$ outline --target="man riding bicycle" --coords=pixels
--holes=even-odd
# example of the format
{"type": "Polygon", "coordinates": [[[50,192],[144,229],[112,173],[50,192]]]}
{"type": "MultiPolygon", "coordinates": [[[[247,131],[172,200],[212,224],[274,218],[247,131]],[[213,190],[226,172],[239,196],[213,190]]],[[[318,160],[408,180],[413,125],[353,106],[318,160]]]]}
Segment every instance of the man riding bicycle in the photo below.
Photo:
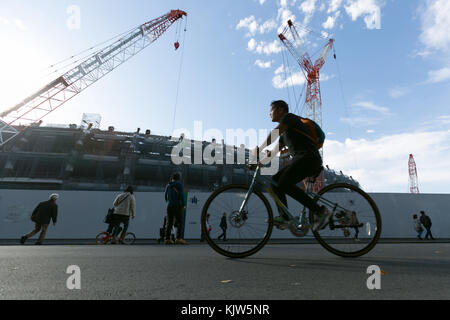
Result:
{"type": "MultiPolygon", "coordinates": [[[[273,143],[276,139],[280,138],[278,143],[272,151],[268,153],[268,158],[273,158],[283,148],[287,147],[292,157],[289,163],[271,178],[277,183],[272,185],[272,189],[283,204],[287,207],[287,203],[286,194],[287,194],[302,204],[314,213],[314,223],[312,227],[313,231],[322,230],[327,224],[332,214],[325,206],[320,206],[307,195],[297,184],[308,177],[317,177],[323,169],[322,164],[322,160],[316,144],[304,134],[309,131],[299,117],[289,112],[289,107],[287,103],[282,100],[271,102],[270,116],[273,122],[280,123],[269,135],[266,140],[258,149],[253,151],[257,153],[273,143]]],[[[290,219],[278,206],[279,217],[274,218],[274,225],[279,228],[287,227],[290,219]]]]}

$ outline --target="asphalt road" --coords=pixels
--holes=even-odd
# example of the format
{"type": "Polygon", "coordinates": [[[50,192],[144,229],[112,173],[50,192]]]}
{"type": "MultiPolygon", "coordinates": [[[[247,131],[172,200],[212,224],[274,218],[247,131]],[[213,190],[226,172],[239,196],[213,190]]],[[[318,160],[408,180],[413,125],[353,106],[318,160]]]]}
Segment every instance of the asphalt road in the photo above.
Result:
{"type": "Polygon", "coordinates": [[[209,300],[275,300],[348,299],[450,299],[450,243],[425,242],[427,243],[378,244],[373,251],[363,257],[355,259],[345,259],[332,255],[317,244],[270,244],[257,254],[249,258],[238,260],[228,259],[217,254],[205,244],[193,244],[184,246],[143,245],[129,246],[61,245],[43,246],[0,246],[0,299],[128,299],[209,300]],[[367,268],[372,265],[378,265],[382,271],[381,289],[368,290],[367,285],[367,268]],[[69,264],[79,266],[81,274],[81,290],[68,290],[66,280],[72,275],[66,273],[69,264]]]}

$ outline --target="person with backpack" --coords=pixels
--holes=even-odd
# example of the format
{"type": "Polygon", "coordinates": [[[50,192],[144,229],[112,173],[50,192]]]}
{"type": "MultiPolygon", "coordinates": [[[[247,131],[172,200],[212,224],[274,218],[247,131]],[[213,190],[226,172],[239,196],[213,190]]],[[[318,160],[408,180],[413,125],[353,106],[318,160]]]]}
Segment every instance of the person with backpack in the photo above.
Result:
{"type": "MultiPolygon", "coordinates": [[[[287,207],[287,203],[286,194],[290,196],[311,210],[314,214],[314,222],[312,228],[313,231],[324,229],[333,213],[324,206],[320,206],[303,191],[297,184],[308,177],[316,177],[323,171],[322,160],[319,150],[323,145],[325,139],[325,135],[320,127],[313,121],[309,119],[300,117],[289,112],[289,105],[284,101],[280,100],[271,102],[270,116],[272,121],[279,124],[269,135],[264,143],[252,152],[259,156],[259,151],[264,149],[280,138],[277,145],[272,151],[268,153],[269,158],[275,157],[278,152],[284,148],[287,147],[292,157],[290,163],[283,168],[276,174],[272,178],[275,183],[272,185],[272,189],[283,204],[287,207]],[[272,136],[276,138],[273,141],[272,136]]],[[[284,229],[288,227],[289,217],[285,216],[284,212],[278,208],[280,215],[273,220],[275,226],[280,229],[284,229]]]]}
{"type": "Polygon", "coordinates": [[[133,220],[135,218],[136,206],[136,201],[134,195],[134,191],[132,186],[128,186],[124,193],[117,196],[113,202],[114,210],[112,226],[113,236],[112,244],[116,244],[116,239],[121,230],[122,232],[119,241],[122,245],[124,243],[124,239],[129,226],[129,222],[130,216],[133,220]],[[120,228],[120,224],[124,223],[123,229],[120,228]]]}
{"type": "Polygon", "coordinates": [[[165,244],[186,244],[186,241],[181,237],[182,231],[182,210],[186,208],[186,205],[184,197],[184,190],[183,185],[180,180],[181,180],[181,173],[173,173],[170,183],[166,186],[165,195],[165,199],[168,205],[167,208],[167,221],[165,237],[165,244]],[[174,222],[174,218],[176,222],[177,234],[175,242],[171,238],[170,240],[171,232],[174,222]]]}
{"type": "Polygon", "coordinates": [[[423,238],[421,237],[424,230],[423,231],[422,225],[416,214],[414,214],[413,217],[414,226],[414,230],[418,233],[417,237],[421,240],[423,240],[423,238]]]}
{"type": "Polygon", "coordinates": [[[424,227],[425,227],[426,231],[425,239],[427,240],[431,237],[432,240],[436,240],[435,239],[432,234],[431,231],[432,222],[429,216],[425,214],[425,212],[424,211],[420,211],[421,214],[420,221],[424,227]]]}
{"type": "Polygon", "coordinates": [[[33,231],[21,237],[20,242],[21,244],[25,244],[26,240],[32,237],[40,231],[41,231],[40,236],[34,245],[42,245],[48,228],[51,220],[53,221],[53,225],[55,226],[57,221],[58,209],[56,202],[60,196],[57,194],[50,194],[49,200],[39,203],[37,207],[34,210],[31,216],[31,220],[35,223],[35,227],[33,231]]]}

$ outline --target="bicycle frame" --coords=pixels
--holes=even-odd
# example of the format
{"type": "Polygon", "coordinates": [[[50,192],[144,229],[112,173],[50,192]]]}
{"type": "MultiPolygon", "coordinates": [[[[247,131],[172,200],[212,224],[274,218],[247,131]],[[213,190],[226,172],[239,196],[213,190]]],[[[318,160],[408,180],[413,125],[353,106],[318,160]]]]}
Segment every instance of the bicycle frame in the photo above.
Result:
{"type": "MultiPolygon", "coordinates": [[[[266,188],[265,192],[266,191],[276,203],[279,209],[289,217],[289,222],[295,222],[299,225],[307,222],[306,215],[306,208],[304,207],[300,216],[296,218],[291,213],[288,208],[287,208],[273,191],[271,188],[266,188]]],[[[261,167],[258,165],[256,169],[251,183],[249,189],[239,210],[239,215],[242,215],[256,184],[257,179],[260,175],[261,167]]],[[[337,204],[327,199],[316,193],[306,190],[306,194],[318,202],[320,200],[325,204],[332,208],[333,216],[337,209],[348,211],[348,210],[337,204]]],[[[356,225],[338,226],[334,225],[332,218],[330,221],[330,228],[333,229],[344,228],[361,227],[361,225],[356,225]]],[[[266,177],[263,177],[265,181],[273,185],[277,186],[277,183],[270,178],[266,177]]]]}

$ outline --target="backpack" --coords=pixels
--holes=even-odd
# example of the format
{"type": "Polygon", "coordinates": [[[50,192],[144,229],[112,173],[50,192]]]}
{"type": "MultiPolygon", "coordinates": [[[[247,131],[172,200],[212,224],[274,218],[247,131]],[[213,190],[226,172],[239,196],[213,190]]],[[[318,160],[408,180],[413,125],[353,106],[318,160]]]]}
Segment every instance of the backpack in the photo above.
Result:
{"type": "Polygon", "coordinates": [[[294,128],[292,129],[295,131],[303,135],[313,142],[316,146],[319,151],[323,146],[325,139],[325,134],[321,128],[317,123],[312,120],[308,118],[303,118],[299,116],[298,118],[301,120],[302,124],[306,127],[307,131],[306,132],[302,130],[294,128]]]}
{"type": "Polygon", "coordinates": [[[181,192],[176,188],[174,184],[169,184],[169,198],[173,198],[173,197],[177,199],[179,204],[181,201],[181,192]]]}

